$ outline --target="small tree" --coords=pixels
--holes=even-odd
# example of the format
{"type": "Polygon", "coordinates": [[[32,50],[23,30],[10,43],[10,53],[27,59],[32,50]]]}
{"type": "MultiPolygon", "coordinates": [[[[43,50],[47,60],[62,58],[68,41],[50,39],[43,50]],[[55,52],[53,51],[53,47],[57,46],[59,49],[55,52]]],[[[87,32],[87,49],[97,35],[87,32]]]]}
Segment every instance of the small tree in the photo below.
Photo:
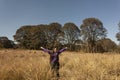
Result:
{"type": "Polygon", "coordinates": [[[108,38],[103,38],[105,39],[98,40],[96,43],[97,47],[96,45],[96,49],[100,52],[114,52],[117,48],[117,44],[116,46],[115,42],[108,38]]]}
{"type": "Polygon", "coordinates": [[[13,48],[14,46],[14,42],[10,40],[6,37],[0,37],[0,48],[13,48]]]}

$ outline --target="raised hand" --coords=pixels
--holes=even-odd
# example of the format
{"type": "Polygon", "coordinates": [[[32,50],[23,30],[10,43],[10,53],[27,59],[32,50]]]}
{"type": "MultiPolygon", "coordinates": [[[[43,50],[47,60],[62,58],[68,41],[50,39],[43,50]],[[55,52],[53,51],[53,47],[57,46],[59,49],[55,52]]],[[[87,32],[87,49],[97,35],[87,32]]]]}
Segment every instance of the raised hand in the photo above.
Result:
{"type": "Polygon", "coordinates": [[[41,47],[39,48],[43,49],[45,48],[41,47]]]}
{"type": "Polygon", "coordinates": [[[68,49],[68,47],[65,47],[65,49],[68,49]]]}

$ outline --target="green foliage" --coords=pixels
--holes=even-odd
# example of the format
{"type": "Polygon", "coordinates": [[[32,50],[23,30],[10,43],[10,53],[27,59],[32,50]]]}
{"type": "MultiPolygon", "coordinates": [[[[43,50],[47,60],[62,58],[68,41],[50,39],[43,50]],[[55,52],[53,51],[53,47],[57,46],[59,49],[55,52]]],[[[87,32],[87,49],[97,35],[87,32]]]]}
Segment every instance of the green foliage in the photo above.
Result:
{"type": "Polygon", "coordinates": [[[0,48],[13,48],[14,46],[14,42],[10,40],[6,37],[0,37],[0,48]]]}
{"type": "Polygon", "coordinates": [[[84,19],[82,25],[80,26],[81,32],[82,37],[84,42],[85,42],[86,46],[88,52],[96,52],[94,51],[95,49],[95,45],[96,41],[106,37],[107,30],[103,27],[103,23],[98,19],[94,18],[86,18],[88,19],[84,19]]]}
{"type": "MultiPolygon", "coordinates": [[[[104,27],[102,22],[99,19],[95,18],[86,18],[85,20],[84,18],[82,25],[81,24],[80,29],[73,23],[71,22],[65,23],[63,27],[60,23],[51,23],[47,25],[46,24],[34,25],[28,25],[20,27],[16,32],[15,36],[14,34],[14,39],[17,43],[17,44],[20,48],[31,49],[40,49],[41,45],[42,46],[46,48],[51,49],[54,47],[61,48],[65,46],[69,47],[68,48],[68,50],[75,51],[79,51],[79,50],[87,52],[107,52],[116,51],[114,50],[118,49],[116,44],[114,42],[107,38],[107,39],[105,38],[107,33],[107,31],[104,27]]],[[[117,36],[119,39],[119,32],[117,36]]],[[[0,44],[1,48],[3,45],[0,44]]]]}
{"type": "Polygon", "coordinates": [[[29,26],[23,26],[17,30],[15,36],[14,34],[14,39],[17,41],[20,46],[21,47],[27,49],[40,49],[40,46],[43,46],[47,48],[53,48],[57,41],[62,31],[61,29],[62,29],[61,25],[58,23],[52,23],[48,25],[43,25],[29,26]]]}
{"type": "Polygon", "coordinates": [[[117,49],[117,45],[114,43],[116,42],[114,42],[108,38],[103,38],[105,39],[98,40],[96,43],[97,46],[96,47],[97,51],[102,52],[112,52],[116,50],[117,49]]]}
{"type": "Polygon", "coordinates": [[[64,36],[65,44],[67,44],[68,45],[70,50],[76,50],[74,49],[75,45],[75,41],[78,40],[79,40],[80,36],[80,29],[73,23],[69,23],[71,22],[67,23],[63,26],[63,31],[65,35],[64,36]]]}
{"type": "Polygon", "coordinates": [[[48,32],[49,36],[48,34],[48,38],[47,42],[48,40],[48,45],[46,45],[50,47],[48,48],[52,48],[57,46],[61,44],[58,44],[60,40],[59,38],[63,35],[62,28],[61,24],[57,23],[52,23],[50,24],[49,24],[48,28],[48,32]]]}
{"type": "Polygon", "coordinates": [[[88,18],[84,20],[83,19],[83,23],[80,27],[81,31],[81,35],[85,38],[83,39],[86,40],[90,39],[95,41],[104,37],[106,37],[106,34],[107,30],[103,27],[103,23],[98,19],[94,18],[88,18]]]}

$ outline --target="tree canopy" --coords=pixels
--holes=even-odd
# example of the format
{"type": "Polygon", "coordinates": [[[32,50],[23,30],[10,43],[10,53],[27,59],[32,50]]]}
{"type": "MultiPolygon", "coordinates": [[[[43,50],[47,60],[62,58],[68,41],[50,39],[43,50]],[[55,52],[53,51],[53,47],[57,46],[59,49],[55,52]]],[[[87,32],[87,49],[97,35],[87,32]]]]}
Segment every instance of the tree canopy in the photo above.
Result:
{"type": "MultiPolygon", "coordinates": [[[[14,37],[14,40],[18,43],[16,44],[19,48],[30,49],[40,49],[41,46],[45,47],[49,49],[51,49],[55,47],[60,48],[67,46],[69,50],[76,51],[74,50],[78,51],[81,50],[87,52],[102,52],[111,51],[115,50],[116,46],[116,44],[111,40],[107,38],[106,39],[107,33],[107,31],[103,24],[99,19],[95,18],[86,18],[85,20],[84,18],[82,25],[81,23],[80,27],[79,27],[72,22],[65,23],[63,26],[59,23],[58,22],[54,22],[49,24],[31,25],[26,25],[22,26],[18,29],[13,37],[14,37]],[[114,48],[113,48],[109,46],[114,46],[114,48]]],[[[116,37],[119,41],[120,39],[120,33],[119,31],[116,35],[116,37]]],[[[0,47],[3,47],[3,44],[2,46],[0,42],[0,47]]],[[[119,26],[120,28],[120,24],[119,22],[119,26]]]]}
{"type": "Polygon", "coordinates": [[[89,52],[94,52],[95,44],[96,41],[106,37],[107,30],[104,28],[103,24],[99,19],[95,18],[86,18],[85,20],[84,18],[82,25],[80,27],[81,31],[81,35],[82,35],[84,41],[87,42],[86,44],[89,52]]]}
{"type": "Polygon", "coordinates": [[[68,45],[71,51],[72,49],[75,50],[72,48],[75,48],[71,45],[75,45],[75,41],[78,40],[79,40],[80,36],[80,29],[73,23],[69,23],[71,22],[67,23],[63,26],[64,35],[65,33],[64,38],[67,45],[68,43],[68,45]]]}

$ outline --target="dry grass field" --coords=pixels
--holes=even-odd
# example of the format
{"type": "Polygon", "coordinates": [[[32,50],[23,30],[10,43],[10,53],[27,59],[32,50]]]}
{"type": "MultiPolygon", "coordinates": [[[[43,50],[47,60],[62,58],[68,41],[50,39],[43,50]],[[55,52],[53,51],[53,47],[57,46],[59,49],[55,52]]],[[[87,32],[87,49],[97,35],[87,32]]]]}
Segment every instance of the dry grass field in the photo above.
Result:
{"type": "MultiPolygon", "coordinates": [[[[96,53],[96,54],[85,53],[75,52],[63,52],[60,56],[60,79],[58,80],[120,80],[120,54],[113,54],[109,53],[101,54],[96,53]]],[[[25,50],[0,50],[0,80],[54,80],[51,73],[49,63],[49,56],[48,54],[41,51],[25,50]]]]}

